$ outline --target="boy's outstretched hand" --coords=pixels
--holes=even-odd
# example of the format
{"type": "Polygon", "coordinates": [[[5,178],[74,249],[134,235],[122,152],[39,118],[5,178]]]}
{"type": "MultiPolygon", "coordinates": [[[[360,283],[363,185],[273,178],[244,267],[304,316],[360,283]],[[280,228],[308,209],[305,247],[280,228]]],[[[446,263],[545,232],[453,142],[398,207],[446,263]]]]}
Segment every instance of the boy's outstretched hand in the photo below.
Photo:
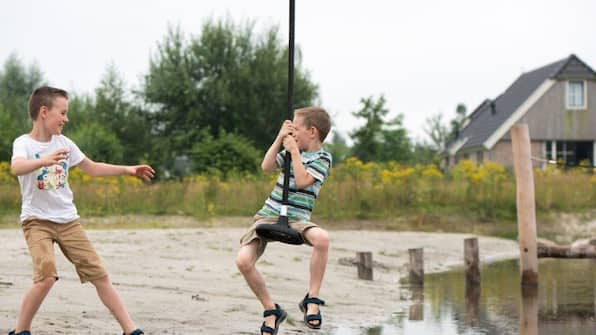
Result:
{"type": "Polygon", "coordinates": [[[64,160],[68,158],[69,150],[68,148],[61,148],[50,154],[46,156],[40,158],[42,166],[47,167],[60,164],[60,161],[64,160]]]}
{"type": "Polygon", "coordinates": [[[150,179],[154,177],[155,172],[153,168],[151,166],[147,165],[138,165],[134,166],[129,166],[130,170],[130,175],[132,175],[143,179],[146,181],[150,181],[150,179]]]}

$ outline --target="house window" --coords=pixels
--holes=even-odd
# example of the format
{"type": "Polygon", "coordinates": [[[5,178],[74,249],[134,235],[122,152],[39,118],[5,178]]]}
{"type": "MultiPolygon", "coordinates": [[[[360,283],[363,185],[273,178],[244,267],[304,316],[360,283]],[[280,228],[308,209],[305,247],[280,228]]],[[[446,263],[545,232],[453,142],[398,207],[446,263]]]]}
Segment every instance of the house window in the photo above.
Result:
{"type": "MultiPolygon", "coordinates": [[[[555,155],[557,161],[561,162],[568,166],[587,165],[587,166],[594,165],[594,147],[593,142],[583,141],[555,141],[550,155],[555,155]]],[[[548,149],[547,154],[548,156],[548,149]]]]}
{"type": "Polygon", "coordinates": [[[587,109],[586,98],[586,81],[568,81],[567,84],[566,105],[567,109],[587,109]]]}

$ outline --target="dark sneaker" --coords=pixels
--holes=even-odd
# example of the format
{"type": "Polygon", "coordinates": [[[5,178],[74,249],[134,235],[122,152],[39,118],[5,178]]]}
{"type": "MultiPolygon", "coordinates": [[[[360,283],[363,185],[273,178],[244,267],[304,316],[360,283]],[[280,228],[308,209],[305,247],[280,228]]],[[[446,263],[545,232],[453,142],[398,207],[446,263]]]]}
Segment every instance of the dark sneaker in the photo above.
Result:
{"type": "MultiPolygon", "coordinates": [[[[136,329],[129,334],[130,335],[143,335],[145,334],[142,329],[138,328],[136,329]]],[[[126,335],[124,332],[123,335],[126,335]]],[[[29,333],[28,335],[30,335],[29,333]]]]}
{"type": "Polygon", "coordinates": [[[31,332],[26,330],[24,331],[18,332],[20,333],[15,333],[15,330],[13,330],[9,332],[8,335],[31,335],[31,332]]]}

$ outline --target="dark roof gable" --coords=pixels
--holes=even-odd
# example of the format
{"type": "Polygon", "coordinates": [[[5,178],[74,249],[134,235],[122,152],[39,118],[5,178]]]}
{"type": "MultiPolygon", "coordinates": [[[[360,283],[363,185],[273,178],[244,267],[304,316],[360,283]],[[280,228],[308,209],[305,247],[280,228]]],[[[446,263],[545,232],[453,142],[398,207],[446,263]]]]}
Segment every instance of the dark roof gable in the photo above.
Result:
{"type": "Polygon", "coordinates": [[[596,80],[596,72],[576,56],[572,54],[568,59],[568,60],[553,76],[553,78],[558,80],[577,79],[592,80],[596,80]]]}

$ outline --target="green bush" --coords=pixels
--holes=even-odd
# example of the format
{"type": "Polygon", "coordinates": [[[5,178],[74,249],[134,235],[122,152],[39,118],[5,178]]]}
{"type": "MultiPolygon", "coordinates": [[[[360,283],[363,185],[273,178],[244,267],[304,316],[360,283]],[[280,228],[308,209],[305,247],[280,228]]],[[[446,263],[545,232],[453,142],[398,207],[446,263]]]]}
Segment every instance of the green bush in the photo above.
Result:
{"type": "Polygon", "coordinates": [[[242,172],[257,173],[260,161],[262,157],[262,153],[250,144],[249,140],[242,136],[222,131],[219,137],[215,138],[208,134],[204,134],[203,140],[193,145],[191,152],[191,158],[194,172],[201,173],[205,172],[220,173],[225,177],[232,172],[242,172]]]}
{"type": "Polygon", "coordinates": [[[99,123],[91,123],[84,127],[81,127],[72,132],[69,136],[89,158],[95,161],[112,163],[122,161],[123,157],[124,149],[122,145],[114,133],[110,131],[99,123]]]}

